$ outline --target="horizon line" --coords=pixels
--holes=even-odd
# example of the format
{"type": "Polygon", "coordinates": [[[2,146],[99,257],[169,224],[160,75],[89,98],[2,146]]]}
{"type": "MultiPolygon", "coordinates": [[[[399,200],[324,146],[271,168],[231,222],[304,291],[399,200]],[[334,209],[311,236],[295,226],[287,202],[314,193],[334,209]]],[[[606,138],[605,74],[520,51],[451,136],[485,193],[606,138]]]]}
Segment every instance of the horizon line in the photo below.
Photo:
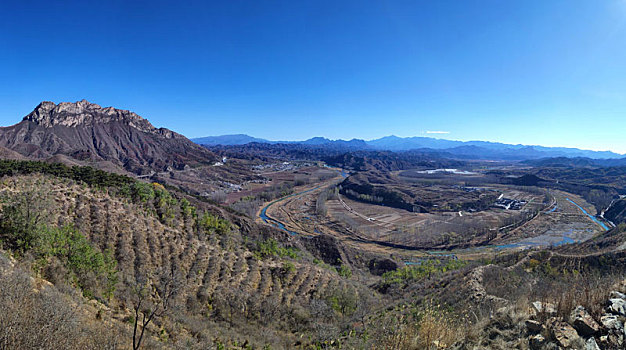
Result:
{"type": "MultiPolygon", "coordinates": [[[[266,138],[253,136],[243,133],[238,133],[234,134],[230,134],[214,135],[194,137],[187,137],[191,140],[214,137],[235,136],[245,136],[270,142],[280,143],[283,142],[302,142],[317,138],[322,138],[331,141],[354,141],[352,140],[369,142],[388,137],[396,137],[401,139],[420,138],[466,143],[475,142],[480,142],[505,145],[514,146],[537,147],[552,148],[561,148],[584,151],[588,151],[602,153],[611,153],[622,156],[626,156],[626,152],[615,151],[611,150],[602,150],[587,148],[583,148],[568,146],[551,146],[535,144],[513,143],[509,143],[498,141],[476,140],[478,139],[468,140],[461,140],[457,139],[441,138],[430,136],[398,136],[394,134],[369,139],[361,138],[342,139],[342,138],[333,139],[323,136],[315,136],[304,139],[295,139],[289,140],[285,139],[281,140],[274,140],[266,138]]],[[[439,135],[443,133],[435,133],[439,135]]]]}

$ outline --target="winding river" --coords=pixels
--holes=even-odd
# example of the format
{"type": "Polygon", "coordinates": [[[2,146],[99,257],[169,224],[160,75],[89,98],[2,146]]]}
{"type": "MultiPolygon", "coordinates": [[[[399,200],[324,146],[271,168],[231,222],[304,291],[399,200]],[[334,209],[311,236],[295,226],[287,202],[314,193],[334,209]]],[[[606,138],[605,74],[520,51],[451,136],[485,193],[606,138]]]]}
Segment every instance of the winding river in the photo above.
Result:
{"type": "Polygon", "coordinates": [[[298,234],[297,232],[291,231],[287,229],[283,223],[277,220],[272,218],[267,215],[267,210],[270,206],[274,204],[290,198],[304,194],[315,190],[321,187],[316,187],[311,189],[304,191],[296,193],[280,198],[273,201],[268,204],[260,211],[259,216],[264,222],[270,224],[275,227],[285,231],[292,235],[298,234]]]}
{"type": "MultiPolygon", "coordinates": [[[[297,235],[298,233],[294,231],[288,230],[283,223],[275,219],[268,216],[267,213],[268,208],[274,204],[296,196],[297,196],[316,190],[320,188],[320,186],[314,188],[289,195],[275,200],[269,203],[260,211],[259,216],[264,222],[270,224],[275,227],[282,230],[287,232],[292,235],[297,235]]],[[[342,169],[338,173],[344,178],[348,177],[349,173],[342,169]]],[[[331,168],[326,166],[324,167],[331,168]]]]}
{"type": "MultiPolygon", "coordinates": [[[[292,194],[275,200],[269,203],[260,211],[259,216],[264,222],[284,231],[292,235],[296,235],[299,233],[287,229],[283,223],[267,215],[267,211],[269,207],[276,203],[319,189],[321,186],[292,194]]],[[[540,236],[526,239],[514,243],[499,245],[489,245],[465,249],[467,251],[473,251],[491,248],[498,250],[544,246],[547,244],[545,243],[540,236]]],[[[596,223],[602,227],[605,232],[610,228],[605,224],[589,213],[582,207],[578,204],[567,197],[566,200],[574,205],[584,214],[596,223]]],[[[549,245],[556,246],[577,242],[571,236],[574,231],[570,231],[563,233],[561,241],[554,241],[549,245]]],[[[453,252],[431,251],[426,251],[425,253],[433,256],[448,257],[453,259],[457,259],[457,255],[453,252]]],[[[420,264],[423,259],[417,259],[420,261],[405,261],[406,265],[420,264]]],[[[349,174],[343,170],[339,171],[342,177],[346,178],[349,174]]],[[[556,206],[548,212],[554,212],[558,205],[554,205],[556,206]]]]}
{"type": "Polygon", "coordinates": [[[565,199],[570,202],[580,209],[581,211],[595,222],[601,226],[605,231],[609,229],[606,225],[595,217],[590,214],[583,208],[579,205],[570,199],[568,198],[565,199]]]}

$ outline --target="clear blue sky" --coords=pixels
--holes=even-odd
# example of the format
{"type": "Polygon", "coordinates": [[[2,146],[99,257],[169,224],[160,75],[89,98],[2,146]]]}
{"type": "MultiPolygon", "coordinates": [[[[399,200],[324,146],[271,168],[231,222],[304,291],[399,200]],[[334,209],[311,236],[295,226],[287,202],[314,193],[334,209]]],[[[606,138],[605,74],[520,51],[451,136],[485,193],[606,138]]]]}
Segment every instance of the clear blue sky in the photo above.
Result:
{"type": "Polygon", "coordinates": [[[238,133],[273,139],[305,139],[313,136],[372,139],[386,135],[413,136],[428,135],[461,140],[484,140],[626,152],[626,0],[334,1],[91,1],[19,1],[0,1],[0,125],[13,125],[43,100],[58,102],[85,99],[103,105],[133,110],[158,126],[164,126],[191,137],[238,133]],[[429,131],[445,131],[449,134],[425,134],[429,131]]]}

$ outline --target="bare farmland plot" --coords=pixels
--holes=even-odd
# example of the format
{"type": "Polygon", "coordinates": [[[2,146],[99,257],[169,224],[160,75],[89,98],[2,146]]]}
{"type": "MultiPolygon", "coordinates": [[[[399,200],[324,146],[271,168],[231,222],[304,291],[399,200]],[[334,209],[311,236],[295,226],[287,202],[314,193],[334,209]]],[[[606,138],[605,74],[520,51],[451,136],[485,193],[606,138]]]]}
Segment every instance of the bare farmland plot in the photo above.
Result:
{"type": "Polygon", "coordinates": [[[418,247],[435,247],[484,240],[481,236],[517,220],[518,216],[523,215],[532,210],[537,210],[542,207],[542,196],[515,189],[500,188],[496,189],[508,198],[525,201],[529,205],[521,210],[507,210],[493,209],[476,212],[465,212],[415,213],[404,210],[360,202],[341,196],[341,200],[327,201],[329,215],[339,222],[350,222],[350,227],[369,239],[418,247]]]}
{"type": "MultiPolygon", "coordinates": [[[[482,210],[455,211],[443,210],[427,213],[418,213],[407,210],[353,200],[344,195],[335,195],[325,200],[323,211],[318,210],[317,205],[320,195],[332,183],[337,184],[339,180],[333,180],[322,186],[312,184],[297,189],[295,195],[282,199],[269,207],[266,214],[282,223],[286,229],[294,233],[307,235],[328,234],[355,245],[367,245],[369,249],[373,249],[407,253],[406,249],[440,249],[463,248],[475,246],[494,247],[511,245],[513,249],[525,246],[560,244],[564,239],[577,241],[587,239],[599,231],[599,227],[574,204],[567,202],[568,197],[591,213],[595,213],[593,207],[578,196],[553,190],[550,194],[546,189],[534,187],[524,187],[509,185],[481,183],[480,187],[469,188],[462,185],[432,185],[425,193],[429,193],[442,186],[441,201],[448,202],[455,199],[450,196],[457,192],[468,192],[493,193],[518,205],[513,209],[492,207],[482,210]],[[549,211],[556,203],[561,203],[558,210],[549,211]]],[[[396,188],[403,188],[403,184],[393,183],[396,188]]],[[[435,209],[438,202],[434,201],[435,209]]]]}
{"type": "Polygon", "coordinates": [[[497,239],[494,243],[501,242],[507,243],[512,242],[517,242],[526,243],[530,245],[546,245],[568,243],[576,241],[584,241],[603,231],[602,227],[595,222],[587,215],[580,210],[572,201],[578,204],[591,215],[595,214],[595,208],[581,197],[573,194],[560,191],[553,191],[551,194],[555,200],[557,206],[552,206],[553,209],[543,211],[537,218],[497,239]]]}

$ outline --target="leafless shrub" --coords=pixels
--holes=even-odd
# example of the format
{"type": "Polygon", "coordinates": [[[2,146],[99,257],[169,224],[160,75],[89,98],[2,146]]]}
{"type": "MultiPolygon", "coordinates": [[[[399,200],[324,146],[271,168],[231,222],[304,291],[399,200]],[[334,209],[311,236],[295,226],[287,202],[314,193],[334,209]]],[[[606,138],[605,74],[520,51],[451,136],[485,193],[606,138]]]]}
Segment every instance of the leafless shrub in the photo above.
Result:
{"type": "Polygon", "coordinates": [[[259,199],[254,199],[252,200],[241,200],[234,203],[230,205],[231,208],[252,218],[255,217],[260,207],[263,203],[263,201],[259,199]]]}
{"type": "Polygon", "coordinates": [[[338,175],[336,171],[321,169],[320,170],[316,170],[312,175],[311,177],[314,182],[321,181],[325,181],[333,178],[337,176],[338,175]]]}
{"type": "Polygon", "coordinates": [[[120,344],[118,337],[111,332],[95,325],[91,328],[80,319],[80,314],[76,308],[71,306],[66,295],[59,292],[52,286],[36,287],[27,272],[17,269],[0,275],[0,320],[0,349],[117,349],[120,344]]]}
{"type": "Polygon", "coordinates": [[[227,196],[226,192],[222,190],[217,190],[219,191],[215,191],[209,194],[208,198],[213,201],[217,203],[223,203],[226,201],[227,197],[227,196]]]}
{"type": "Polygon", "coordinates": [[[451,347],[453,344],[463,339],[463,319],[459,319],[452,315],[445,313],[439,306],[428,303],[412,313],[388,317],[376,321],[382,326],[377,329],[374,337],[376,343],[374,348],[381,349],[407,350],[428,349],[443,349],[451,347]]]}
{"type": "Polygon", "coordinates": [[[295,186],[299,186],[307,184],[309,181],[309,180],[308,176],[300,174],[296,174],[294,177],[294,184],[295,186]]]}

